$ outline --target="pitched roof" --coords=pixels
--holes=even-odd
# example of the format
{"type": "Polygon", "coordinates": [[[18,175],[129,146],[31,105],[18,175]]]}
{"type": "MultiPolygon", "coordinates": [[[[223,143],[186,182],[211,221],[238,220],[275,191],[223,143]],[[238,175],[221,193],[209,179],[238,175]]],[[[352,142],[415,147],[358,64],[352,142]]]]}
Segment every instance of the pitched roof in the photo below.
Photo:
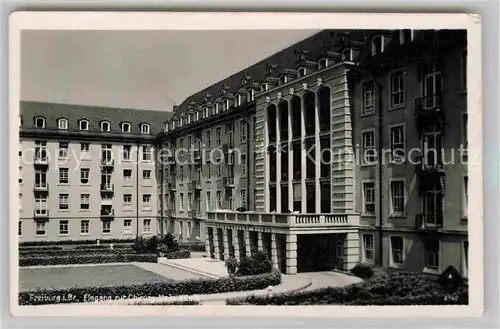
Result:
{"type": "Polygon", "coordinates": [[[344,46],[353,40],[364,43],[367,35],[373,34],[374,30],[323,30],[279,52],[272,55],[253,65],[230,76],[188,97],[178,106],[174,110],[174,118],[189,111],[190,106],[197,107],[202,105],[205,95],[210,94],[212,102],[220,96],[220,92],[224,87],[228,88],[227,93],[235,93],[242,88],[248,89],[254,82],[261,83],[265,78],[268,65],[274,65],[272,76],[278,76],[287,69],[297,69],[297,62],[299,53],[303,51],[307,51],[305,60],[314,62],[322,58],[326,57],[327,52],[340,52],[344,46]],[[242,78],[245,76],[249,78],[247,83],[242,87],[242,78]]]}
{"type": "Polygon", "coordinates": [[[21,128],[26,129],[35,129],[34,122],[36,117],[44,117],[46,120],[45,130],[58,130],[57,119],[65,117],[68,121],[68,131],[79,131],[79,121],[85,119],[89,121],[89,133],[101,133],[100,124],[101,121],[110,121],[110,133],[121,134],[121,122],[127,122],[131,124],[131,135],[140,135],[140,125],[147,122],[150,126],[150,135],[155,135],[163,132],[163,124],[171,118],[172,112],[152,110],[130,109],[95,106],[90,106],[44,102],[30,101],[20,101],[20,114],[22,118],[21,128]]]}

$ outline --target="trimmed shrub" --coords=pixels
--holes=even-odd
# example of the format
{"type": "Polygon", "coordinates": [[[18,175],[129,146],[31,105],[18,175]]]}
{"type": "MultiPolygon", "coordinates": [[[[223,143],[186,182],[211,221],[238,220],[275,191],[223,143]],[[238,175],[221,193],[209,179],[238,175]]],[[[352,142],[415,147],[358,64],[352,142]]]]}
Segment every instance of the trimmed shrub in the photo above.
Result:
{"type": "Polygon", "coordinates": [[[186,250],[178,250],[180,251],[169,252],[171,253],[166,253],[166,258],[171,259],[182,259],[191,258],[191,254],[190,251],[186,250]]]}
{"type": "Polygon", "coordinates": [[[188,250],[192,252],[206,252],[206,248],[204,243],[200,242],[180,242],[179,244],[179,248],[184,250],[188,250]]]}
{"type": "MultiPolygon", "coordinates": [[[[101,244],[99,245],[83,245],[75,246],[72,248],[76,249],[83,250],[91,249],[110,250],[110,244],[104,244],[106,245],[101,244]]],[[[113,244],[113,249],[132,249],[133,245],[132,243],[129,243],[125,244],[113,244]]]]}
{"type": "Polygon", "coordinates": [[[468,304],[468,287],[464,286],[459,289],[452,298],[442,286],[438,284],[435,277],[416,273],[398,272],[381,275],[377,275],[361,283],[342,287],[333,287],[287,294],[280,294],[269,297],[260,297],[252,296],[241,299],[230,299],[225,302],[229,305],[323,305],[327,304],[350,305],[453,305],[459,304],[464,305],[468,304]]]}
{"type": "Polygon", "coordinates": [[[374,273],[370,265],[365,263],[358,263],[351,269],[351,273],[360,278],[364,279],[368,279],[372,277],[374,273]]]}
{"type": "Polygon", "coordinates": [[[133,248],[136,253],[160,253],[159,247],[162,246],[162,252],[171,252],[179,250],[179,244],[175,239],[172,234],[168,233],[160,240],[156,235],[146,239],[141,236],[134,240],[133,248]],[[166,251],[163,246],[166,246],[166,251]]]}
{"type": "Polygon", "coordinates": [[[136,252],[131,248],[106,249],[98,248],[85,248],[83,249],[73,249],[51,250],[29,251],[20,251],[19,256],[23,258],[28,257],[40,257],[63,256],[75,256],[91,254],[133,254],[136,252]]]}
{"type": "Polygon", "coordinates": [[[31,247],[27,247],[19,246],[18,251],[21,252],[41,252],[58,250],[62,250],[64,248],[61,246],[47,246],[31,247]]]}
{"type": "Polygon", "coordinates": [[[256,275],[264,273],[268,273],[272,271],[272,263],[269,259],[266,253],[262,251],[256,251],[251,257],[243,256],[240,260],[236,273],[236,275],[241,276],[252,275],[256,275]]]}
{"type": "Polygon", "coordinates": [[[76,287],[63,289],[41,290],[20,292],[18,296],[18,301],[19,305],[36,305],[57,303],[91,302],[88,297],[101,298],[105,297],[113,299],[125,296],[139,298],[165,296],[174,296],[204,294],[210,294],[263,289],[269,286],[278,285],[281,281],[281,274],[276,270],[269,273],[260,275],[243,277],[227,277],[216,279],[210,279],[204,278],[198,279],[177,281],[169,280],[142,284],[88,287],[76,287]],[[70,296],[71,294],[72,298],[63,299],[59,296],[70,296]]]}
{"type": "MultiPolygon", "coordinates": [[[[92,240],[72,240],[50,241],[27,241],[19,243],[19,246],[47,246],[70,245],[78,245],[93,244],[97,244],[97,238],[92,240]]],[[[132,239],[99,239],[100,244],[111,243],[132,243],[135,241],[132,239]]]]}
{"type": "Polygon", "coordinates": [[[19,258],[19,266],[39,266],[79,264],[116,263],[139,262],[157,262],[157,254],[121,254],[96,254],[65,256],[32,257],[19,258]]]}
{"type": "Polygon", "coordinates": [[[238,264],[237,260],[233,257],[229,257],[225,262],[225,265],[230,276],[234,276],[236,273],[236,269],[237,271],[238,264]]]}

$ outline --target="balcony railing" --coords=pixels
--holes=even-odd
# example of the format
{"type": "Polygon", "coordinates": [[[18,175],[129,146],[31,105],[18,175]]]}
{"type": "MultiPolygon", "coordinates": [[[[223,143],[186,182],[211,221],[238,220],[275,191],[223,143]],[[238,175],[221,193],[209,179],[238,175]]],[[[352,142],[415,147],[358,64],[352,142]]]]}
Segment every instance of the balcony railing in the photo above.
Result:
{"type": "Polygon", "coordinates": [[[424,214],[417,214],[415,218],[415,221],[416,229],[421,230],[437,230],[442,229],[443,221],[443,217],[442,213],[436,212],[438,213],[424,214]]]}
{"type": "Polygon", "coordinates": [[[49,210],[47,209],[35,209],[34,212],[34,217],[37,218],[48,218],[49,216],[49,210]]]}
{"type": "Polygon", "coordinates": [[[114,184],[101,184],[101,188],[100,186],[101,192],[113,192],[114,190],[114,184]]]}
{"type": "Polygon", "coordinates": [[[440,111],[441,107],[441,100],[439,96],[437,95],[428,95],[430,96],[426,96],[419,98],[415,99],[415,114],[417,115],[424,114],[437,111],[440,111]]]}
{"type": "Polygon", "coordinates": [[[49,189],[49,184],[46,182],[35,182],[34,185],[34,191],[39,192],[47,192],[49,189]]]}
{"type": "Polygon", "coordinates": [[[101,219],[110,219],[114,218],[114,209],[101,209],[100,216],[101,214],[101,219]]]}
{"type": "Polygon", "coordinates": [[[199,218],[200,216],[200,211],[197,209],[192,209],[188,211],[188,217],[190,217],[194,219],[199,218]]]}
{"type": "Polygon", "coordinates": [[[443,164],[440,160],[441,158],[441,154],[437,154],[435,158],[434,156],[425,157],[419,156],[421,157],[416,158],[417,162],[416,167],[417,165],[417,170],[421,172],[443,172],[444,168],[443,164]]]}
{"type": "Polygon", "coordinates": [[[234,187],[235,183],[234,177],[224,177],[223,179],[223,183],[224,187],[234,187]]]}
{"type": "Polygon", "coordinates": [[[359,215],[341,214],[301,214],[279,213],[240,212],[228,211],[212,211],[207,213],[207,221],[217,221],[233,223],[248,223],[249,225],[256,223],[277,226],[294,227],[298,228],[305,227],[318,227],[322,226],[333,227],[344,227],[359,226],[359,215]]]}
{"type": "Polygon", "coordinates": [[[202,189],[201,185],[200,180],[192,180],[188,185],[188,189],[191,190],[200,190],[202,189]]]}
{"type": "Polygon", "coordinates": [[[35,165],[48,165],[49,161],[47,154],[37,154],[34,156],[34,160],[33,160],[35,165]]]}
{"type": "Polygon", "coordinates": [[[114,165],[114,159],[106,158],[101,158],[101,166],[104,167],[113,167],[114,165]]]}

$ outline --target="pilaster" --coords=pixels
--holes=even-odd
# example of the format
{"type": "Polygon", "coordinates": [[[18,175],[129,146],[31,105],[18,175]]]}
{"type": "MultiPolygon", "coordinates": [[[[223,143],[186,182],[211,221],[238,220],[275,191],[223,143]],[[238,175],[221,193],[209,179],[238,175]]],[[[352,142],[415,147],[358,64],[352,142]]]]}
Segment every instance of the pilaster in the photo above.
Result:
{"type": "Polygon", "coordinates": [[[286,237],[286,274],[296,274],[297,272],[297,235],[295,234],[287,234],[286,237]]]}
{"type": "Polygon", "coordinates": [[[274,268],[278,269],[279,268],[278,257],[278,252],[277,248],[276,235],[275,233],[271,233],[271,260],[274,268]]]}
{"type": "Polygon", "coordinates": [[[251,257],[251,249],[252,249],[250,237],[250,231],[246,230],[244,230],[244,234],[246,249],[245,247],[246,255],[247,257],[251,257]]]}

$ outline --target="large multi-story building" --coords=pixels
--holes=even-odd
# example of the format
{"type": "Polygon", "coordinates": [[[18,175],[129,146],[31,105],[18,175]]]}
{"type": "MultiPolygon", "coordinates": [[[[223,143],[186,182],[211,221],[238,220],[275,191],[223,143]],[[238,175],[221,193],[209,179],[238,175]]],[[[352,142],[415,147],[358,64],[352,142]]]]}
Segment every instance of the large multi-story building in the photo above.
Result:
{"type": "Polygon", "coordinates": [[[300,271],[335,269],[349,270],[359,260],[386,266],[438,273],[451,264],[467,275],[467,170],[458,157],[460,146],[466,144],[466,101],[465,92],[466,36],[464,31],[323,31],[211,86],[189,97],[178,107],[159,138],[159,144],[170,150],[171,159],[189,160],[164,162],[160,171],[164,174],[161,194],[168,221],[167,230],[184,238],[205,240],[208,255],[218,259],[248,255],[259,248],[268,251],[275,266],[290,274],[300,271]],[[393,155],[393,162],[375,161],[389,152],[393,155]],[[440,157],[455,154],[455,163],[445,163],[440,157]],[[436,149],[436,159],[422,153],[424,149],[436,149]]]}
{"type": "Polygon", "coordinates": [[[120,109],[23,101],[20,105],[20,120],[19,181],[20,217],[18,231],[20,241],[100,239],[122,239],[133,238],[137,235],[152,235],[158,232],[157,178],[155,168],[155,141],[170,113],[165,112],[127,109],[120,109]]]}

